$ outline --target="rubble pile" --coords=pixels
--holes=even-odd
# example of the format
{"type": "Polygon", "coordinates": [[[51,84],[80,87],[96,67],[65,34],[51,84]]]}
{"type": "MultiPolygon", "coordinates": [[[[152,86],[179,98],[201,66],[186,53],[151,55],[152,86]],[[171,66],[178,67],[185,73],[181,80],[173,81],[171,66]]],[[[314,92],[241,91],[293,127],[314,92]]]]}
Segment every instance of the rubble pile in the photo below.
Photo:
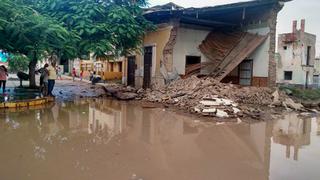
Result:
{"type": "Polygon", "coordinates": [[[207,96],[211,96],[216,95],[217,97],[229,99],[235,101],[233,102],[248,104],[269,105],[273,102],[273,98],[272,91],[268,88],[244,87],[240,87],[236,85],[220,83],[213,78],[206,78],[204,79],[193,76],[187,79],[180,79],[171,83],[167,86],[160,88],[155,89],[146,93],[145,100],[157,102],[162,102],[171,103],[183,106],[187,105],[196,105],[193,103],[197,103],[207,96]]]}
{"type": "Polygon", "coordinates": [[[247,104],[253,105],[270,106],[283,106],[288,99],[285,94],[273,91],[269,88],[247,87],[241,87],[237,85],[220,83],[213,78],[208,77],[204,78],[200,78],[193,76],[186,79],[180,79],[170,83],[167,86],[154,88],[153,90],[148,90],[144,92],[144,100],[154,102],[156,102],[174,105],[192,112],[208,116],[225,117],[235,117],[242,116],[245,114],[256,116],[261,111],[257,108],[248,108],[247,104]]]}
{"type": "Polygon", "coordinates": [[[107,93],[107,95],[112,96],[120,100],[133,100],[133,99],[159,103],[170,105],[195,113],[206,116],[212,116],[222,118],[231,118],[248,116],[259,119],[262,111],[258,107],[265,106],[269,106],[274,107],[279,106],[295,110],[302,110],[304,107],[300,104],[296,103],[285,94],[285,92],[271,90],[270,88],[252,87],[242,87],[237,85],[221,83],[213,78],[210,77],[200,78],[192,76],[186,79],[179,79],[170,83],[166,86],[158,86],[148,90],[140,89],[138,90],[134,88],[117,84],[109,84],[103,85],[104,89],[107,93]]]}
{"type": "Polygon", "coordinates": [[[136,93],[136,89],[132,87],[120,85],[118,84],[105,84],[107,85],[103,85],[104,90],[106,91],[107,95],[112,96],[118,99],[119,100],[132,100],[137,98],[138,94],[136,93]]]}

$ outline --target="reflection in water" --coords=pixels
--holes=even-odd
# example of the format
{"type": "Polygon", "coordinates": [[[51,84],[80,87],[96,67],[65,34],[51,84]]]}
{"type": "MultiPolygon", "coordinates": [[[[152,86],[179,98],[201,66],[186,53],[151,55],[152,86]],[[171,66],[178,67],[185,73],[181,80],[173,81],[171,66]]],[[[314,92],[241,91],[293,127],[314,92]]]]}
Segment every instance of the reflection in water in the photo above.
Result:
{"type": "MultiPolygon", "coordinates": [[[[298,150],[311,144],[311,119],[304,120],[293,114],[285,115],[283,119],[273,122],[264,122],[252,124],[229,124],[217,126],[213,124],[199,121],[195,118],[160,109],[144,109],[139,106],[123,102],[98,99],[92,102],[82,99],[72,103],[55,104],[43,109],[18,112],[0,112],[0,119],[6,119],[0,122],[0,141],[2,145],[0,151],[0,162],[12,162],[8,164],[0,163],[0,175],[6,179],[30,179],[34,180],[47,179],[129,179],[133,177],[137,179],[179,179],[190,180],[199,179],[203,180],[210,179],[287,179],[286,176],[279,175],[278,171],[292,172],[286,170],[285,166],[277,167],[284,161],[276,156],[285,157],[280,150],[274,150],[276,145],[287,147],[286,156],[290,157],[290,147],[294,147],[294,159],[298,161],[298,150]],[[18,128],[14,129],[9,122],[19,123],[18,128]]],[[[313,130],[319,133],[319,125],[313,130]]],[[[301,157],[301,163],[306,158],[301,157]]],[[[320,125],[317,119],[315,124],[320,125]]],[[[320,165],[317,161],[313,163],[320,165]]]]}
{"type": "Polygon", "coordinates": [[[297,114],[292,113],[285,115],[285,116],[283,120],[276,121],[274,126],[273,129],[273,138],[274,142],[282,145],[286,146],[286,157],[290,159],[290,150],[292,146],[294,150],[293,160],[298,160],[299,149],[303,146],[311,145],[310,144],[311,122],[311,120],[303,120],[299,118],[297,114]]]}
{"type": "Polygon", "coordinates": [[[94,134],[96,138],[94,139],[95,143],[97,140],[106,144],[107,143],[116,135],[118,135],[122,133],[122,131],[125,127],[126,123],[126,106],[121,106],[118,102],[114,101],[108,101],[98,100],[90,103],[89,108],[88,134],[94,134]]]}

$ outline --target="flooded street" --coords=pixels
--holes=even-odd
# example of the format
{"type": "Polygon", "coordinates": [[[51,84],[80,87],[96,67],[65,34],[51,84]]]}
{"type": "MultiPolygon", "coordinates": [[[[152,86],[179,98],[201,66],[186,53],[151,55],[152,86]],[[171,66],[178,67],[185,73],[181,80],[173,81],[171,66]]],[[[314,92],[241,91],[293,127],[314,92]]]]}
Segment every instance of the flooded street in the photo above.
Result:
{"type": "Polygon", "coordinates": [[[206,180],[219,179],[256,180],[261,179],[280,180],[284,179],[297,180],[303,179],[312,180],[320,179],[320,119],[314,118],[303,118],[294,114],[287,114],[274,121],[249,124],[245,123],[235,124],[227,124],[204,122],[197,118],[163,109],[157,108],[143,108],[136,104],[102,99],[94,100],[79,100],[67,103],[59,102],[43,108],[17,112],[11,111],[0,111],[0,180],[7,180],[70,180],[74,179],[81,180],[112,180],[206,180]]]}

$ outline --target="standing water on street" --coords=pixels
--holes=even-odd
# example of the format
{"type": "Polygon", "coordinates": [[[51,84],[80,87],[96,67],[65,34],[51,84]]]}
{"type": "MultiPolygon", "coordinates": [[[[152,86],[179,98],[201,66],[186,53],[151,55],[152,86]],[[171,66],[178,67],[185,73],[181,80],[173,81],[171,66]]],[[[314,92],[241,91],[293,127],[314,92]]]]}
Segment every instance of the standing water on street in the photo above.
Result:
{"type": "Polygon", "coordinates": [[[312,116],[304,117],[294,113],[290,113],[279,116],[277,120],[250,124],[246,123],[218,123],[201,120],[194,116],[187,115],[160,108],[144,108],[134,103],[121,102],[104,99],[89,100],[81,99],[73,102],[58,102],[39,109],[31,109],[27,111],[5,110],[0,110],[0,162],[0,175],[3,180],[19,179],[30,180],[43,180],[72,179],[83,180],[92,179],[96,180],[109,179],[125,180],[140,179],[147,180],[180,179],[187,180],[236,179],[240,180],[257,179],[279,180],[284,179],[296,180],[305,179],[318,179],[320,163],[317,157],[320,157],[320,119],[312,116]]]}

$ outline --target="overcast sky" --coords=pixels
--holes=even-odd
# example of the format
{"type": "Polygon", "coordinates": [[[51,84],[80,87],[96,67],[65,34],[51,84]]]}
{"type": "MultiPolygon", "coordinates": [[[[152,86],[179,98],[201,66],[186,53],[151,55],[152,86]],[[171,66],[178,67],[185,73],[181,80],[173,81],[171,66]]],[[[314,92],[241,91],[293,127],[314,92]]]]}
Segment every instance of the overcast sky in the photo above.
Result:
{"type": "MultiPolygon", "coordinates": [[[[300,27],[300,21],[302,18],[306,19],[306,32],[312,33],[317,35],[317,55],[320,55],[320,0],[293,0],[292,2],[288,2],[279,14],[278,18],[278,22],[277,33],[281,33],[290,32],[292,27],[292,22],[294,19],[298,20],[298,27],[300,27]]],[[[247,0],[149,0],[150,6],[161,5],[170,2],[170,1],[181,6],[186,7],[198,7],[211,6],[231,3],[243,1],[249,1],[247,0]]]]}

